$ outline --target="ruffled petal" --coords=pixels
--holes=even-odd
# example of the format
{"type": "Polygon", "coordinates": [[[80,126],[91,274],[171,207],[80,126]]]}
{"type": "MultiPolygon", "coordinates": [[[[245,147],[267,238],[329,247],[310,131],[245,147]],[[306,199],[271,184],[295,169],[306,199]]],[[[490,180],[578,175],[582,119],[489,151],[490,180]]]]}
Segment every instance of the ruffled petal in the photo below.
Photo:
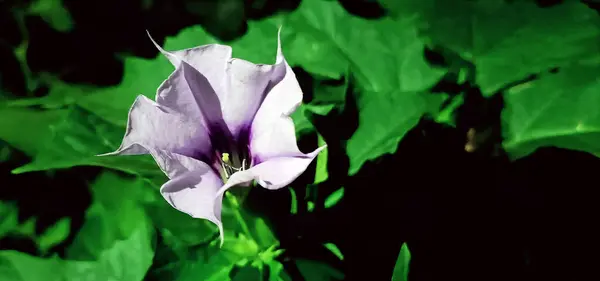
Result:
{"type": "Polygon", "coordinates": [[[136,98],[129,112],[127,127],[124,137],[120,146],[115,152],[104,154],[101,156],[114,155],[127,155],[146,154],[153,150],[162,150],[174,152],[191,157],[197,157],[205,155],[211,151],[211,145],[207,131],[198,119],[188,116],[170,108],[158,104],[144,96],[141,95],[136,98]]]}
{"type": "Polygon", "coordinates": [[[162,159],[167,161],[162,163],[172,173],[169,175],[170,180],[161,187],[160,192],[167,202],[174,208],[195,218],[205,219],[214,223],[218,228],[220,233],[221,243],[223,243],[223,226],[221,221],[222,197],[216,194],[223,184],[221,178],[205,163],[179,154],[166,152],[159,152],[162,159]],[[219,197],[219,201],[214,199],[219,197]]]}

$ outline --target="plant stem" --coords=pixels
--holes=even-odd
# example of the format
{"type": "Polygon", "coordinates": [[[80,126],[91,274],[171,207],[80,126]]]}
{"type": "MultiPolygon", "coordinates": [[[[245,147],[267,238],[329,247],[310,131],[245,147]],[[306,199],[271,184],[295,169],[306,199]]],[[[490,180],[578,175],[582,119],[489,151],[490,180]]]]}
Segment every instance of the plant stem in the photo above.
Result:
{"type": "Polygon", "coordinates": [[[230,203],[232,207],[234,215],[236,219],[241,227],[243,232],[247,237],[248,238],[254,241],[255,241],[250,231],[246,222],[241,214],[240,210],[240,206],[237,200],[234,195],[227,191],[226,193],[225,191],[225,196],[230,203]]]}

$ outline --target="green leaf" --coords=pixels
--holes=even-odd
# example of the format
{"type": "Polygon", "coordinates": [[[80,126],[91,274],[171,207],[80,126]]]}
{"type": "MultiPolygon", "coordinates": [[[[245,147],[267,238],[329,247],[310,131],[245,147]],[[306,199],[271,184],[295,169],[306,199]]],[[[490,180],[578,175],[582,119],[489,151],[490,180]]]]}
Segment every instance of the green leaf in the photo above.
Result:
{"type": "Polygon", "coordinates": [[[62,260],[55,257],[45,259],[28,255],[24,253],[13,251],[0,251],[0,281],[48,281],[81,280],[99,281],[114,280],[121,280],[142,281],[152,261],[153,253],[150,243],[150,229],[148,225],[137,229],[131,236],[124,240],[118,241],[100,255],[97,261],[84,261],[62,260]]]}
{"type": "Polygon", "coordinates": [[[568,67],[561,68],[558,73],[548,73],[543,75],[538,79],[512,89],[505,94],[506,109],[503,113],[503,120],[506,125],[504,149],[514,158],[524,157],[540,147],[551,146],[584,151],[600,156],[600,112],[598,108],[600,101],[600,65],[573,65],[568,67]]]}
{"type": "Polygon", "coordinates": [[[0,221],[0,238],[5,236],[14,235],[18,235],[23,236],[30,237],[35,239],[36,218],[29,218],[24,222],[20,224],[18,214],[19,210],[17,205],[11,202],[0,201],[0,218],[2,218],[0,221]]]}
{"type": "MultiPolygon", "coordinates": [[[[249,215],[242,209],[238,209],[239,216],[234,215],[235,210],[223,214],[222,218],[225,229],[225,244],[219,249],[218,235],[212,235],[211,239],[207,239],[197,245],[180,243],[165,243],[165,245],[175,250],[180,257],[150,273],[157,279],[185,281],[190,280],[228,280],[237,274],[231,272],[234,268],[241,269],[248,267],[253,267],[244,269],[245,273],[234,279],[238,280],[247,274],[253,274],[256,270],[263,271],[265,267],[269,267],[269,272],[273,280],[285,280],[285,274],[276,259],[283,252],[277,248],[279,242],[263,219],[249,215]],[[242,223],[248,227],[242,227],[242,223]],[[273,270],[280,273],[275,274],[273,270]]],[[[211,234],[216,234],[216,227],[211,225],[211,234]]],[[[196,221],[206,221],[196,219],[196,221]]]]}
{"type": "Polygon", "coordinates": [[[250,266],[245,266],[240,268],[239,269],[236,273],[235,273],[231,279],[233,281],[238,281],[257,280],[262,280],[262,273],[259,268],[254,267],[250,266]]]}
{"type": "Polygon", "coordinates": [[[4,143],[0,143],[0,163],[8,161],[11,157],[12,153],[12,148],[4,143]]]}
{"type": "MultiPolygon", "coordinates": [[[[326,181],[328,177],[327,165],[328,155],[328,149],[326,148],[321,151],[317,157],[316,162],[317,160],[316,166],[315,177],[314,184],[326,181]]],[[[320,147],[324,145],[326,145],[325,141],[321,135],[318,135],[318,146],[320,147]]]]}
{"type": "Polygon", "coordinates": [[[343,280],[344,274],[338,270],[331,267],[323,263],[315,261],[302,259],[297,259],[296,263],[299,269],[305,280],[316,281],[328,281],[343,280]]]}
{"type": "Polygon", "coordinates": [[[68,32],[72,30],[73,26],[73,21],[69,12],[65,8],[61,0],[35,0],[29,7],[28,12],[35,15],[38,15],[52,27],[58,31],[63,32],[68,32]]]}
{"type": "MultiPolygon", "coordinates": [[[[157,203],[146,207],[148,213],[151,218],[154,225],[168,241],[167,244],[172,247],[186,247],[193,246],[205,243],[210,240],[216,235],[218,230],[214,224],[206,220],[194,218],[182,212],[177,210],[171,206],[163,198],[157,198],[157,203]]],[[[158,196],[158,189],[156,193],[158,196]]]]}
{"type": "Polygon", "coordinates": [[[600,18],[595,11],[579,1],[567,1],[551,7],[541,8],[532,1],[483,1],[457,0],[453,1],[441,0],[405,0],[399,1],[385,0],[386,4],[397,12],[397,17],[418,16],[424,26],[423,34],[429,37],[433,43],[452,49],[475,64],[477,73],[476,82],[481,87],[484,94],[490,94],[508,83],[522,79],[528,75],[556,67],[567,65],[574,62],[600,56],[600,18]]]}
{"type": "Polygon", "coordinates": [[[325,208],[330,208],[337,204],[343,197],[344,195],[345,190],[344,187],[341,187],[328,196],[325,200],[324,204],[325,208]]]}
{"type": "Polygon", "coordinates": [[[18,208],[16,204],[0,201],[0,218],[2,218],[0,221],[0,237],[4,237],[6,234],[11,232],[17,228],[19,224],[18,219],[18,208]]]}
{"type": "Polygon", "coordinates": [[[341,260],[344,260],[344,256],[337,246],[335,244],[331,243],[325,243],[324,246],[326,248],[329,250],[341,260]]]}
{"type": "Polygon", "coordinates": [[[409,266],[410,262],[411,256],[410,252],[406,243],[404,243],[401,248],[394,270],[393,274],[392,281],[407,281],[408,279],[409,266]]]}
{"type": "MultiPolygon", "coordinates": [[[[140,229],[149,231],[149,221],[143,207],[149,196],[145,194],[151,191],[146,187],[146,182],[139,178],[127,179],[110,172],[102,173],[92,187],[93,203],[86,212],[86,221],[73,242],[67,250],[67,257],[71,259],[84,260],[94,260],[103,255],[106,250],[111,248],[121,240],[128,239],[134,234],[139,236],[140,229]]],[[[151,235],[147,234],[148,239],[145,243],[150,244],[151,235]]],[[[151,253],[139,253],[147,255],[142,257],[147,257],[151,253]]]]}
{"type": "Polygon", "coordinates": [[[254,224],[254,231],[256,234],[256,241],[259,246],[263,248],[267,248],[271,246],[276,245],[278,242],[277,238],[274,235],[271,230],[266,223],[262,218],[256,218],[254,224]]]}
{"type": "Polygon", "coordinates": [[[290,193],[290,202],[291,200],[290,213],[293,214],[297,214],[298,210],[298,200],[295,191],[291,188],[289,187],[287,188],[290,193]]]}
{"type": "MultiPolygon", "coordinates": [[[[13,251],[0,251],[0,281],[52,281],[75,280],[121,280],[142,281],[153,260],[154,252],[152,243],[153,235],[153,229],[143,212],[142,206],[134,202],[144,201],[139,180],[126,180],[107,171],[99,177],[93,188],[95,201],[88,211],[85,223],[67,252],[68,260],[63,260],[53,257],[44,259],[13,251]]],[[[53,241],[49,237],[41,239],[44,243],[53,241]]]]}
{"type": "Polygon", "coordinates": [[[269,266],[270,272],[268,281],[292,281],[291,277],[284,271],[284,267],[279,261],[273,260],[269,262],[265,265],[269,266]]]}
{"type": "Polygon", "coordinates": [[[406,133],[417,124],[420,118],[427,112],[435,111],[437,104],[432,103],[426,98],[424,94],[418,93],[389,92],[387,93],[364,93],[360,96],[358,101],[359,113],[359,126],[347,144],[346,149],[350,159],[350,175],[357,173],[361,166],[367,161],[387,153],[394,153],[399,142],[406,133]]]}
{"type": "Polygon", "coordinates": [[[64,218],[60,220],[52,226],[47,229],[40,235],[36,235],[36,218],[30,218],[23,223],[19,223],[18,214],[18,208],[16,204],[0,201],[0,238],[5,236],[16,235],[22,235],[32,238],[36,243],[38,248],[43,253],[47,252],[52,247],[60,243],[67,238],[70,232],[70,218],[64,218]]]}
{"type": "Polygon", "coordinates": [[[27,254],[15,251],[0,251],[0,281],[58,281],[65,280],[65,269],[63,261],[57,258],[44,259],[27,255],[27,254]]]}
{"type": "Polygon", "coordinates": [[[12,112],[18,112],[31,118],[25,119],[27,124],[20,123],[22,127],[43,118],[51,113],[58,114],[63,118],[58,120],[54,119],[55,124],[46,124],[51,133],[45,131],[44,135],[39,137],[39,141],[33,145],[20,140],[26,138],[15,136],[14,141],[7,140],[19,147],[23,147],[35,153],[32,162],[16,169],[12,172],[17,173],[63,168],[82,165],[99,166],[120,170],[131,174],[140,175],[150,179],[164,179],[163,174],[150,156],[140,156],[100,157],[96,155],[113,151],[119,146],[123,135],[121,128],[75,106],[67,112],[44,111],[40,112],[25,108],[12,108],[12,112]]]}
{"type": "Polygon", "coordinates": [[[145,95],[153,100],[158,87],[169,75],[174,69],[167,59],[160,55],[155,59],[145,59],[133,57],[124,57],[124,75],[120,84],[112,87],[99,88],[94,86],[69,84],[51,78],[51,87],[48,96],[43,98],[31,101],[47,106],[51,106],[75,104],[84,109],[110,122],[123,128],[123,132],[126,125],[128,112],[136,97],[141,94],[145,95]]]}
{"type": "Polygon", "coordinates": [[[47,251],[54,246],[58,245],[62,242],[69,236],[70,232],[70,228],[71,218],[62,218],[52,226],[45,230],[43,234],[36,239],[38,246],[43,253],[47,251]]]}
{"type": "MultiPolygon", "coordinates": [[[[364,162],[389,152],[393,152],[403,135],[413,127],[424,113],[429,111],[425,97],[419,93],[428,88],[443,75],[443,71],[434,69],[425,62],[423,54],[425,43],[419,38],[415,22],[412,18],[394,19],[386,18],[375,21],[363,19],[349,15],[336,1],[305,0],[297,10],[286,19],[285,28],[292,29],[291,34],[316,34],[323,42],[313,46],[307,43],[304,49],[308,49],[325,44],[333,47],[319,48],[324,53],[319,56],[329,56],[336,54],[344,59],[335,63],[325,62],[319,68],[329,68],[328,73],[347,73],[348,67],[355,77],[360,90],[356,97],[359,110],[359,127],[347,144],[347,150],[350,160],[350,174],[356,173],[364,162]]],[[[304,67],[317,62],[299,59],[297,63],[304,67]]],[[[321,93],[315,92],[316,97],[321,93]]]]}
{"type": "Polygon", "coordinates": [[[68,110],[53,110],[43,111],[26,108],[14,107],[16,108],[6,107],[0,107],[0,138],[7,143],[30,156],[34,156],[42,152],[46,143],[51,139],[52,134],[51,127],[64,118],[68,114],[68,110]],[[26,131],[21,128],[28,128],[26,131]]]}
{"type": "Polygon", "coordinates": [[[316,130],[315,129],[312,124],[305,115],[306,105],[304,104],[298,107],[290,116],[294,122],[296,133],[298,136],[314,132],[316,130]]]}
{"type": "Polygon", "coordinates": [[[306,202],[307,204],[307,210],[308,212],[312,212],[314,210],[315,206],[313,202],[312,201],[308,201],[306,202]]]}
{"type": "Polygon", "coordinates": [[[86,276],[92,280],[123,280],[142,281],[152,263],[154,252],[152,244],[152,226],[145,221],[140,221],[136,228],[131,232],[129,237],[123,240],[117,241],[108,249],[102,252],[97,262],[92,262],[86,265],[79,263],[67,262],[67,280],[77,280],[86,276]]]}
{"type": "Polygon", "coordinates": [[[191,259],[182,259],[170,265],[168,269],[164,269],[160,278],[170,278],[167,280],[188,281],[196,280],[215,281],[225,281],[230,280],[231,271],[235,267],[246,268],[247,272],[233,280],[245,280],[240,278],[248,274],[252,274],[256,269],[260,270],[266,266],[270,267],[270,280],[287,280],[283,271],[283,267],[274,259],[282,252],[279,250],[275,250],[272,246],[260,252],[255,241],[251,240],[244,236],[235,236],[227,235],[223,248],[218,248],[216,240],[208,246],[197,250],[191,259]],[[248,269],[251,267],[255,269],[248,269]]]}
{"type": "MultiPolygon", "coordinates": [[[[337,69],[337,73],[345,73],[348,66],[357,77],[360,86],[369,92],[384,93],[398,89],[404,92],[410,92],[422,90],[430,85],[439,78],[441,73],[427,65],[423,56],[424,43],[419,39],[414,19],[410,18],[398,19],[385,18],[375,21],[363,19],[348,14],[340,4],[334,1],[305,0],[296,11],[286,18],[285,26],[293,29],[295,33],[309,33],[321,35],[324,40],[336,49],[346,62],[342,61],[336,63],[322,62],[333,69],[337,69]]],[[[332,54],[334,49],[323,49],[323,56],[332,54]]],[[[304,48],[315,47],[307,44],[304,48]]]]}

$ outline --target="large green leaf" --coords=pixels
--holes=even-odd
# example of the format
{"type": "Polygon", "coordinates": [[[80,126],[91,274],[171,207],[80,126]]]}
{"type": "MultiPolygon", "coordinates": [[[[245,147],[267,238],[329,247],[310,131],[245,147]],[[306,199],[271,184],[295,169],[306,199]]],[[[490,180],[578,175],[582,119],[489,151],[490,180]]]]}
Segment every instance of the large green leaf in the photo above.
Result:
{"type": "MultiPolygon", "coordinates": [[[[419,38],[416,23],[413,18],[394,19],[386,18],[374,21],[352,16],[336,1],[305,0],[286,22],[296,33],[319,34],[337,49],[337,53],[342,55],[347,65],[358,79],[360,85],[367,91],[372,92],[376,95],[385,95],[391,91],[396,90],[403,92],[410,92],[422,90],[429,86],[440,77],[440,71],[431,68],[424,59],[423,54],[424,42],[419,38]]],[[[340,63],[330,66],[342,72],[347,69],[341,67],[340,63]]]]}
{"type": "MultiPolygon", "coordinates": [[[[347,144],[347,152],[351,161],[350,174],[355,174],[363,163],[385,153],[394,151],[398,142],[408,130],[412,128],[423,114],[429,110],[428,103],[420,92],[425,90],[441,77],[442,71],[434,69],[426,63],[423,56],[424,42],[419,38],[414,19],[407,17],[398,20],[387,18],[375,21],[363,19],[349,15],[336,1],[305,0],[298,9],[286,19],[285,27],[292,29],[294,34],[317,37],[322,41],[318,44],[304,46],[322,50],[325,57],[327,52],[343,58],[334,63],[324,60],[322,66],[315,67],[319,62],[304,60],[297,60],[302,67],[319,69],[330,68],[325,73],[346,73],[348,67],[357,80],[359,89],[356,98],[359,111],[359,127],[347,144]],[[331,46],[327,48],[320,48],[327,43],[331,46]]],[[[316,91],[315,95],[329,93],[316,91]]]]}
{"type": "MultiPolygon", "coordinates": [[[[145,212],[144,205],[156,201],[153,190],[148,187],[146,182],[140,178],[124,178],[107,171],[100,175],[92,187],[92,193],[93,203],[86,212],[86,220],[78,235],[67,251],[68,258],[79,260],[96,260],[106,249],[111,247],[120,240],[126,239],[141,229],[149,231],[149,220],[145,212]]],[[[150,235],[146,235],[148,239],[147,243],[150,243],[150,235]]]]}
{"type": "Polygon", "coordinates": [[[386,153],[391,153],[395,152],[398,143],[401,139],[410,129],[416,125],[424,113],[434,111],[438,107],[439,103],[431,103],[420,93],[406,93],[395,91],[384,94],[364,93],[360,96],[358,101],[359,113],[359,125],[356,131],[347,144],[347,152],[350,158],[350,175],[355,174],[364,162],[377,157],[386,153]]]}
{"type": "Polygon", "coordinates": [[[52,133],[51,128],[53,125],[59,122],[68,114],[68,110],[54,110],[42,111],[33,109],[16,107],[0,107],[0,139],[29,155],[34,156],[43,152],[45,144],[50,141],[52,133]]]}
{"type": "Polygon", "coordinates": [[[56,281],[65,280],[65,263],[61,260],[57,258],[44,259],[28,255],[27,254],[15,251],[0,251],[0,281],[56,281]]]}
{"type": "Polygon", "coordinates": [[[123,134],[121,128],[75,106],[68,111],[56,110],[39,111],[23,107],[6,108],[4,111],[0,110],[0,114],[5,114],[8,120],[3,121],[8,124],[6,131],[0,130],[0,137],[16,147],[30,153],[34,158],[32,162],[24,166],[17,168],[14,172],[19,173],[61,168],[67,168],[80,165],[100,166],[119,170],[153,179],[160,179],[165,177],[150,156],[99,157],[94,155],[113,151],[120,144],[123,134]],[[33,129],[22,132],[16,130],[17,126],[26,126],[33,129]],[[11,117],[24,117],[20,120],[8,119],[11,117]]]}
{"type": "Polygon", "coordinates": [[[398,1],[384,0],[385,4],[396,13],[397,17],[404,17],[416,14],[423,24],[423,34],[429,36],[431,41],[444,47],[452,49],[474,63],[477,71],[477,83],[487,95],[508,83],[522,79],[528,75],[594,56],[600,56],[600,18],[595,11],[579,1],[564,1],[560,4],[544,8],[538,7],[534,1],[508,1],[498,0],[482,1],[460,0],[404,0],[398,1]]]}
{"type": "Polygon", "coordinates": [[[557,73],[549,73],[542,75],[539,79],[514,88],[505,94],[506,106],[503,116],[506,126],[504,147],[513,158],[517,158],[525,156],[542,146],[553,146],[589,152],[600,157],[600,111],[598,107],[600,103],[600,65],[575,65],[563,68],[557,73]]]}

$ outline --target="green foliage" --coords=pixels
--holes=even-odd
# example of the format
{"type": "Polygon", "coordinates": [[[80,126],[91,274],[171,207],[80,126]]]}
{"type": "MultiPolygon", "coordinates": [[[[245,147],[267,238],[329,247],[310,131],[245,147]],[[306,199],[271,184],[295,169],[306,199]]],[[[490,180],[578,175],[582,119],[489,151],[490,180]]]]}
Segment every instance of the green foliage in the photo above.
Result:
{"type": "Polygon", "coordinates": [[[0,238],[11,236],[23,236],[31,238],[36,243],[37,247],[42,253],[46,253],[48,251],[54,246],[58,245],[66,239],[70,232],[70,218],[62,218],[52,226],[39,235],[37,235],[35,231],[36,223],[36,218],[30,218],[21,223],[19,222],[18,209],[16,205],[12,203],[8,203],[0,201],[0,218],[3,218],[0,222],[0,238]]]}
{"type": "Polygon", "coordinates": [[[513,89],[505,95],[508,104],[504,113],[504,119],[509,125],[506,134],[505,149],[515,158],[526,156],[539,147],[552,146],[584,151],[600,156],[600,111],[598,107],[600,103],[600,65],[583,65],[579,64],[562,68],[558,73],[546,73],[536,80],[513,89]]]}
{"type": "Polygon", "coordinates": [[[16,205],[8,203],[0,202],[0,213],[2,220],[0,223],[0,237],[3,237],[10,233],[22,233],[29,234],[33,232],[32,226],[31,224],[21,225],[18,220],[18,209],[16,205]]]}
{"type": "Polygon", "coordinates": [[[335,205],[336,204],[343,198],[345,190],[344,187],[341,187],[326,198],[324,204],[325,208],[329,208],[335,205]]]}
{"type": "Polygon", "coordinates": [[[410,252],[406,243],[404,243],[401,248],[398,258],[396,262],[393,274],[392,281],[407,281],[408,279],[408,275],[411,256],[410,252]]]}
{"type": "Polygon", "coordinates": [[[475,81],[485,95],[490,95],[500,88],[525,78],[530,75],[542,73],[538,79],[504,93],[506,107],[503,116],[505,142],[504,147],[513,158],[524,157],[541,147],[554,146],[585,151],[598,155],[598,148],[593,144],[598,143],[598,101],[600,97],[598,86],[600,51],[600,18],[597,13],[581,2],[569,1],[547,8],[539,8],[531,1],[480,1],[458,0],[454,1],[434,0],[421,1],[413,0],[392,1],[384,0],[384,4],[399,18],[416,14],[423,27],[419,32],[434,44],[454,51],[475,66],[475,81]],[[560,73],[552,74],[546,72],[557,67],[560,73]]]}
{"type": "MultiPolygon", "coordinates": [[[[42,280],[46,281],[79,280],[143,280],[152,262],[154,256],[152,227],[144,211],[140,201],[145,197],[141,196],[143,186],[141,180],[128,180],[121,178],[107,171],[93,184],[94,197],[95,201],[88,210],[87,219],[82,229],[78,233],[73,244],[68,247],[67,259],[63,260],[56,257],[41,258],[14,251],[0,251],[0,280],[15,281],[31,281],[42,280]]],[[[51,240],[45,239],[44,244],[51,240]]]]}
{"type": "Polygon", "coordinates": [[[341,272],[330,267],[329,267],[322,263],[309,260],[301,259],[296,260],[296,264],[301,272],[305,280],[324,281],[330,281],[343,280],[344,276],[341,272]]]}
{"type": "MultiPolygon", "coordinates": [[[[7,122],[13,122],[12,126],[46,126],[49,130],[18,132],[14,138],[6,140],[15,147],[22,147],[28,151],[38,151],[34,155],[34,161],[24,166],[17,168],[14,172],[19,173],[71,167],[81,165],[100,166],[124,171],[133,174],[143,176],[150,179],[162,177],[162,173],[156,169],[156,165],[151,157],[137,156],[116,158],[112,157],[97,157],[96,155],[112,151],[120,144],[123,134],[121,128],[73,105],[69,111],[60,110],[38,111],[26,108],[17,108],[6,113],[7,122]],[[18,119],[10,118],[14,112],[26,116],[31,116],[28,118],[18,119]],[[37,141],[31,144],[26,142],[37,136],[37,141]],[[50,118],[46,116],[59,116],[63,118],[50,118]],[[26,134],[30,132],[37,135],[30,136],[26,134]]],[[[15,129],[6,133],[17,133],[15,129]]]]}
{"type": "MultiPolygon", "coordinates": [[[[315,56],[321,57],[344,58],[333,63],[327,60],[299,60],[298,64],[310,71],[314,68],[316,74],[345,73],[348,68],[355,77],[361,90],[355,98],[359,109],[359,127],[347,144],[347,152],[351,162],[350,174],[355,174],[365,162],[386,153],[394,152],[397,144],[404,134],[416,124],[421,115],[432,110],[428,105],[426,98],[422,93],[442,76],[443,71],[437,70],[428,65],[422,56],[424,41],[418,37],[416,24],[411,18],[395,19],[388,18],[376,21],[370,21],[349,16],[338,3],[331,1],[308,0],[302,2],[301,7],[293,13],[285,23],[284,28],[295,31],[297,37],[316,37],[310,41],[304,41],[305,45],[295,44],[289,50],[290,62],[296,62],[294,48],[311,49],[324,53],[315,56]],[[329,44],[328,48],[320,47],[324,44],[329,44]]],[[[304,56],[312,53],[307,51],[304,56]]]]}
{"type": "MultiPolygon", "coordinates": [[[[450,93],[431,95],[430,90],[450,69],[471,67],[475,74],[472,82],[488,97],[507,85],[536,73],[535,79],[504,91],[505,105],[502,117],[505,150],[514,158],[524,157],[541,147],[556,146],[600,155],[600,16],[583,4],[572,0],[543,10],[530,1],[411,0],[381,1],[392,14],[376,21],[351,16],[337,1],[303,0],[299,8],[290,13],[250,22],[247,34],[230,43],[235,56],[256,63],[274,63],[277,30],[281,25],[283,50],[288,62],[309,72],[314,78],[314,97],[292,115],[298,135],[317,134],[319,146],[326,143],[327,134],[313,126],[314,119],[351,114],[356,107],[358,126],[348,138],[339,140],[350,161],[349,175],[355,175],[365,162],[395,151],[398,143],[424,114],[431,113],[437,122],[454,123],[452,114],[464,100],[458,95],[449,108],[439,109],[450,93]],[[447,66],[437,67],[428,63],[423,55],[425,47],[435,47],[460,58],[446,59],[447,66]],[[342,78],[345,82],[334,87],[320,80],[342,78]]],[[[11,100],[0,95],[0,140],[31,157],[31,162],[15,169],[13,173],[66,169],[75,166],[97,166],[107,168],[91,186],[93,200],[81,229],[70,229],[70,218],[64,218],[40,235],[35,234],[35,218],[19,223],[17,206],[3,201],[0,205],[0,236],[21,235],[31,237],[45,256],[37,257],[14,251],[0,251],[0,281],[105,280],[252,280],[291,281],[282,263],[285,251],[265,220],[248,213],[236,203],[224,205],[225,245],[219,249],[217,230],[211,222],[194,219],[170,207],[156,190],[166,179],[150,156],[96,157],[118,147],[125,130],[128,110],[137,95],[142,94],[153,99],[157,88],[174,69],[162,55],[152,59],[122,56],[125,70],[122,83],[112,87],[68,84],[48,74],[35,75],[26,68],[26,41],[14,50],[22,64],[30,90],[41,84],[49,84],[48,96],[11,100]],[[69,244],[64,259],[52,255],[50,249],[63,241],[73,231],[77,231],[74,241],[69,244]],[[122,176],[114,171],[125,172],[129,177],[122,176]]],[[[23,13],[39,15],[55,29],[64,32],[73,28],[69,14],[59,1],[37,0],[23,13]]],[[[219,42],[200,26],[191,26],[166,39],[164,49],[173,50],[219,42]]],[[[343,273],[321,262],[296,258],[295,263],[306,281],[342,280],[343,273]]],[[[317,157],[314,185],[328,182],[331,151],[325,150],[317,157]]],[[[397,260],[392,281],[407,280],[410,254],[405,244],[397,260]]],[[[313,212],[316,203],[307,198],[299,198],[290,187],[291,213],[297,216],[301,205],[313,212]]],[[[344,186],[334,186],[335,190],[324,201],[324,208],[331,208],[344,199],[344,186]]],[[[344,254],[334,243],[324,243],[323,247],[344,261],[344,254]]],[[[2,145],[0,163],[12,157],[2,145]]],[[[357,124],[338,124],[347,128],[357,124]]]]}
{"type": "Polygon", "coordinates": [[[64,8],[61,0],[36,0],[29,6],[28,13],[35,15],[39,15],[53,28],[59,31],[63,32],[67,32],[73,30],[73,21],[68,11],[64,8]]]}
{"type": "Polygon", "coordinates": [[[489,94],[506,84],[523,78],[528,75],[581,60],[600,55],[600,44],[597,39],[600,34],[600,18],[597,13],[579,1],[567,1],[549,8],[540,8],[532,1],[481,1],[459,0],[452,1],[438,0],[403,0],[399,1],[383,0],[399,17],[417,15],[423,27],[422,34],[426,36],[434,43],[453,50],[475,64],[477,68],[477,84],[484,92],[489,94]]]}

